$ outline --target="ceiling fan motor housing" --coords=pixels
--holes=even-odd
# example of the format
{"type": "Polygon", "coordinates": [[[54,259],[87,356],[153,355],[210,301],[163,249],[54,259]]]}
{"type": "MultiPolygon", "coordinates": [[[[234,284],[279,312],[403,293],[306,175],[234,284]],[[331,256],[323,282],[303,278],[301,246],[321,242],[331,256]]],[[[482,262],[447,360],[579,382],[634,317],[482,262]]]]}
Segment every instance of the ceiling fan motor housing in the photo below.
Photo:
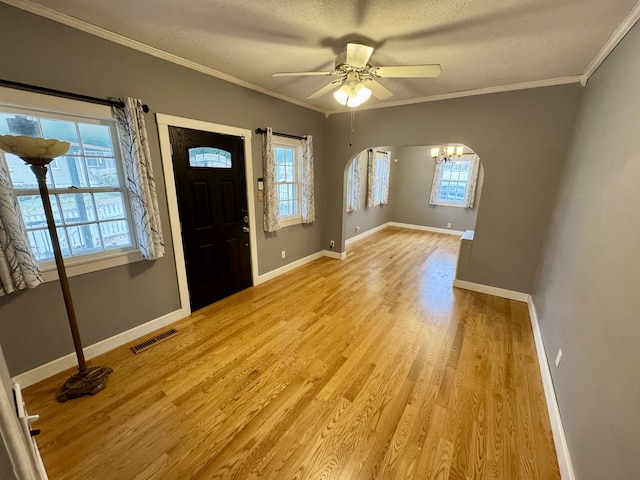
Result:
{"type": "Polygon", "coordinates": [[[346,51],[339,54],[335,57],[335,70],[337,71],[342,69],[340,68],[346,66],[346,51]]]}

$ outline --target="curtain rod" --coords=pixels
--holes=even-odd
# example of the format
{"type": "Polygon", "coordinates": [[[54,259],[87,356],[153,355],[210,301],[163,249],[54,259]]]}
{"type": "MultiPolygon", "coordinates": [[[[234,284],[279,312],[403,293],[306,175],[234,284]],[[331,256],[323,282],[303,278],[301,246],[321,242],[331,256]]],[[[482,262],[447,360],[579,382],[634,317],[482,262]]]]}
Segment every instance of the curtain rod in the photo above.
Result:
{"type": "MultiPolygon", "coordinates": [[[[51,95],[62,98],[84,101],[92,103],[120,108],[124,107],[123,101],[106,99],[79,94],[37,86],[6,80],[0,79],[0,86],[1,86],[28,91],[35,93],[41,93],[51,95]]],[[[149,112],[149,106],[145,104],[141,106],[145,113],[149,112]]]]}
{"type": "MultiPolygon", "coordinates": [[[[276,132],[272,132],[274,136],[275,135],[283,137],[297,139],[302,140],[306,140],[308,136],[300,136],[289,134],[276,132]]],[[[257,128],[255,131],[256,134],[266,134],[267,130],[261,128],[257,128]]]]}

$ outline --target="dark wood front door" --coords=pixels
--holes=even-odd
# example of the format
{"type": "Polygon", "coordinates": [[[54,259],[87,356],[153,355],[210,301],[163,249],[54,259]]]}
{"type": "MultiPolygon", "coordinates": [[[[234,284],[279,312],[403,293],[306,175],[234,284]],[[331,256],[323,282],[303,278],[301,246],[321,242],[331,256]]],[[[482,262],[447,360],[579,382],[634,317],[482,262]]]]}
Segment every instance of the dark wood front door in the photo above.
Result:
{"type": "Polygon", "coordinates": [[[242,137],[174,127],[170,127],[170,136],[173,153],[173,161],[189,291],[192,310],[196,310],[248,287],[252,284],[250,263],[249,228],[245,172],[244,143],[242,137]]]}

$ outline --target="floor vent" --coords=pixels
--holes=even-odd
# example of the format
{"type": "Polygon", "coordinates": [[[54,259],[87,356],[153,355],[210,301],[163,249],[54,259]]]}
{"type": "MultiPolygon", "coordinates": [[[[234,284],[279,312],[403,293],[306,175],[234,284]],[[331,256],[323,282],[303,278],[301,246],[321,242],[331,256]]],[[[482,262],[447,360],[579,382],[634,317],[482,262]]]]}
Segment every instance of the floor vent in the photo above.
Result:
{"type": "Polygon", "coordinates": [[[140,343],[130,347],[133,353],[137,354],[177,334],[178,333],[176,329],[171,329],[156,336],[146,340],[140,343]]]}

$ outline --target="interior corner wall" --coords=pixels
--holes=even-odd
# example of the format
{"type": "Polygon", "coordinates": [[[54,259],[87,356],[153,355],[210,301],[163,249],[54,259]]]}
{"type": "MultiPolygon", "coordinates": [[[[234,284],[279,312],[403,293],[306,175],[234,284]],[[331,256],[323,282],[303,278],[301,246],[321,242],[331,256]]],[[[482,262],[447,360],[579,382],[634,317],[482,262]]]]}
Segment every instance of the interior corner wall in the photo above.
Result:
{"type": "MultiPolygon", "coordinates": [[[[325,143],[326,120],[324,115],[177,65],[0,3],[0,41],[2,45],[2,71],[0,75],[3,79],[98,97],[137,97],[149,104],[151,111],[146,118],[167,254],[155,262],[140,262],[70,278],[70,283],[84,345],[93,344],[179,309],[180,303],[157,129],[153,114],[160,113],[248,129],[270,126],[275,130],[299,135],[312,133],[314,140],[317,221],[310,225],[287,227],[273,235],[265,235],[259,227],[257,247],[260,275],[322,249],[325,143]],[[280,253],[287,250],[287,260],[282,260],[280,253]]],[[[73,348],[60,288],[57,282],[50,282],[31,290],[0,297],[0,339],[11,374],[15,375],[73,352],[73,348]]],[[[253,170],[256,178],[262,176],[262,137],[254,134],[252,138],[253,170]]],[[[262,204],[256,201],[257,225],[262,226],[262,204]]],[[[258,189],[255,180],[250,188],[258,189]]]]}
{"type": "Polygon", "coordinates": [[[639,183],[640,179],[640,151],[638,147],[638,134],[640,127],[640,26],[636,24],[589,80],[578,117],[573,145],[560,187],[558,200],[534,289],[533,296],[575,475],[579,480],[621,480],[640,478],[640,414],[640,384],[638,370],[640,363],[640,323],[638,319],[638,286],[640,282],[640,256],[638,252],[640,233],[639,183]],[[559,348],[564,354],[558,369],[553,363],[559,348]]]}
{"type": "Polygon", "coordinates": [[[400,223],[460,231],[471,230],[475,228],[478,209],[480,202],[484,175],[482,165],[479,172],[474,203],[472,208],[438,205],[431,205],[429,201],[435,172],[435,165],[430,155],[430,146],[403,146],[396,149],[395,157],[391,162],[393,174],[390,191],[391,221],[400,223]]]}
{"type": "MultiPolygon", "coordinates": [[[[576,116],[583,89],[577,84],[571,84],[378,109],[360,110],[355,115],[355,132],[350,127],[349,113],[331,115],[328,120],[327,136],[332,140],[327,146],[325,169],[327,185],[343,182],[345,166],[356,153],[371,145],[435,145],[459,141],[471,148],[480,156],[485,172],[481,206],[478,212],[472,251],[465,280],[486,285],[522,292],[530,293],[558,186],[560,174],[568,152],[576,116]]],[[[324,214],[326,222],[323,234],[325,243],[334,238],[344,252],[343,191],[334,191],[332,195],[325,195],[324,214]]]]}

